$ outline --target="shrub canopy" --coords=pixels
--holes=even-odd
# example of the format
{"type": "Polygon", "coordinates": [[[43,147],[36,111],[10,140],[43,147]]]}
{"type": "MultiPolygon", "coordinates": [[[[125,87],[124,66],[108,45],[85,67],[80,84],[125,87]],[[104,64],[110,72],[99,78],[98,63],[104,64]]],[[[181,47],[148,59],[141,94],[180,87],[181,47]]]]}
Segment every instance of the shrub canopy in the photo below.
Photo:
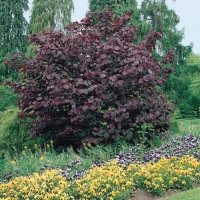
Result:
{"type": "Polygon", "coordinates": [[[175,56],[171,50],[163,57],[162,62],[157,62],[154,57],[153,52],[156,46],[156,41],[161,37],[161,33],[151,31],[140,44],[134,46],[133,42],[136,38],[137,27],[132,27],[128,24],[131,15],[129,12],[116,20],[114,20],[112,12],[105,8],[103,13],[88,13],[85,18],[66,27],[67,35],[57,31],[44,31],[43,35],[37,34],[31,35],[29,39],[31,43],[35,43],[39,46],[36,57],[32,59],[25,58],[22,56],[12,60],[12,66],[18,66],[17,70],[24,74],[21,82],[9,82],[8,84],[12,86],[17,94],[22,95],[18,105],[21,111],[20,117],[31,117],[35,119],[32,124],[31,132],[33,137],[39,133],[45,134],[51,137],[64,137],[65,144],[74,144],[77,142],[88,142],[96,144],[101,141],[109,141],[118,139],[122,136],[130,135],[135,131],[139,130],[144,123],[151,123],[157,133],[165,132],[168,128],[170,118],[169,114],[173,112],[173,107],[168,102],[165,96],[159,89],[166,81],[172,70],[167,64],[172,63],[175,56]],[[98,20],[98,24],[94,25],[94,21],[98,20]]]}

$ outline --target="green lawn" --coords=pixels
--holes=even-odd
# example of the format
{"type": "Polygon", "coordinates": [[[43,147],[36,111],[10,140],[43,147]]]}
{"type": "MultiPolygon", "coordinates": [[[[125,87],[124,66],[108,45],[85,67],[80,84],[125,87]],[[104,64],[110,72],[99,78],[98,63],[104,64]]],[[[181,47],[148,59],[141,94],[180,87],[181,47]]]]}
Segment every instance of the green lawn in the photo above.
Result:
{"type": "Polygon", "coordinates": [[[200,119],[180,119],[176,120],[172,120],[177,124],[176,131],[178,131],[176,135],[180,135],[182,136],[189,135],[193,135],[197,137],[200,136],[200,119]]]}
{"type": "Polygon", "coordinates": [[[194,189],[193,189],[179,193],[176,194],[170,197],[158,199],[161,200],[200,200],[200,188],[196,188],[194,189]]]}

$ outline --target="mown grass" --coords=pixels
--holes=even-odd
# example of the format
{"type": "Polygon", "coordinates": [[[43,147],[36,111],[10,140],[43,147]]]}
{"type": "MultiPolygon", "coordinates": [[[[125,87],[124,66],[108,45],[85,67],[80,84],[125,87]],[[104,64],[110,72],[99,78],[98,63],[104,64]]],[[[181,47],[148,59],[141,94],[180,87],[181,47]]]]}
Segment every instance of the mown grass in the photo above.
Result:
{"type": "Polygon", "coordinates": [[[187,135],[191,135],[191,134],[197,137],[199,137],[200,135],[200,119],[193,119],[187,118],[189,119],[183,119],[173,120],[174,123],[176,123],[176,131],[175,135],[179,135],[183,136],[187,135]]]}
{"type": "Polygon", "coordinates": [[[199,200],[200,198],[200,188],[194,188],[196,189],[191,189],[187,191],[182,192],[169,197],[163,198],[158,199],[160,200],[199,200]]]}

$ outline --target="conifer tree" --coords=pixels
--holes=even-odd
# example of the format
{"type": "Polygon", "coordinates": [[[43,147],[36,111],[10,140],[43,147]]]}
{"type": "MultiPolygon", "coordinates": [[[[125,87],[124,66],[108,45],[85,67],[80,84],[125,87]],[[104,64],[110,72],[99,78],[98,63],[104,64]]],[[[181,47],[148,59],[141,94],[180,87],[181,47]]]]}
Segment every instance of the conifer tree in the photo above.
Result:
{"type": "Polygon", "coordinates": [[[108,0],[110,1],[104,0],[89,0],[89,8],[90,10],[94,10],[103,11],[106,6],[114,12],[116,18],[117,17],[118,17],[123,13],[130,9],[131,9],[130,11],[136,10],[137,5],[137,1],[135,0],[108,0]]]}
{"type": "MultiPolygon", "coordinates": [[[[32,34],[36,33],[41,32],[44,30],[55,30],[53,29],[65,31],[64,30],[64,26],[68,25],[71,21],[71,12],[73,11],[74,7],[73,1],[71,0],[33,0],[33,5],[29,27],[29,33],[32,34]]],[[[35,44],[30,44],[28,47],[26,54],[27,57],[32,58],[36,55],[35,51],[36,47],[35,44]]]]}
{"type": "MultiPolygon", "coordinates": [[[[104,8],[107,6],[113,13],[115,17],[116,18],[117,18],[124,14],[128,11],[131,12],[131,19],[129,23],[131,23],[131,25],[137,25],[137,27],[140,27],[142,23],[142,22],[140,19],[140,13],[138,7],[137,9],[138,3],[137,5],[137,0],[108,0],[110,1],[104,0],[89,0],[89,9],[91,10],[95,10],[101,12],[103,12],[104,8]]],[[[140,40],[139,43],[143,38],[138,35],[137,39],[137,41],[139,36],[140,40]]],[[[142,25],[145,26],[145,24],[142,25]]]]}
{"type": "Polygon", "coordinates": [[[74,8],[74,5],[72,0],[33,0],[33,5],[30,22],[30,32],[33,33],[42,32],[40,31],[49,29],[51,30],[55,29],[59,30],[63,30],[63,27],[70,23],[71,21],[71,13],[74,8]]]}
{"type": "Polygon", "coordinates": [[[24,11],[28,10],[28,0],[20,0],[16,1],[10,0],[0,0],[0,80],[10,77],[14,78],[16,75],[16,73],[10,69],[8,71],[8,69],[3,63],[3,62],[6,58],[8,53],[9,53],[13,54],[22,51],[20,52],[25,52],[26,50],[27,43],[26,42],[26,36],[27,24],[26,20],[23,15],[24,11]]]}
{"type": "Polygon", "coordinates": [[[182,40],[184,36],[184,30],[177,30],[177,28],[176,27],[180,20],[177,14],[166,5],[166,0],[143,0],[141,5],[140,12],[142,20],[148,24],[148,28],[142,32],[141,33],[141,34],[145,34],[151,30],[159,31],[162,27],[162,32],[163,36],[161,41],[157,44],[157,51],[160,55],[164,53],[169,49],[173,48],[175,52],[178,57],[177,61],[177,65],[176,67],[185,65],[186,57],[190,54],[191,50],[191,46],[185,46],[181,45],[182,40]]]}

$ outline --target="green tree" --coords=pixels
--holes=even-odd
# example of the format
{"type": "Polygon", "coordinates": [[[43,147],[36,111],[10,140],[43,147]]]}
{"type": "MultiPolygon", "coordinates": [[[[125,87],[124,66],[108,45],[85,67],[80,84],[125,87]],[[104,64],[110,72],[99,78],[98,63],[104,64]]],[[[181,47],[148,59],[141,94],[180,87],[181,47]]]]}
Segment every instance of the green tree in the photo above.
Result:
{"type": "MultiPolygon", "coordinates": [[[[189,85],[189,90],[194,98],[196,99],[195,109],[197,114],[197,117],[200,117],[199,109],[200,105],[200,79],[199,75],[200,71],[200,55],[196,55],[193,53],[191,53],[187,60],[187,66],[190,72],[191,82],[190,87],[189,85]]],[[[194,105],[193,103],[192,105],[194,105]]]]}
{"type": "Polygon", "coordinates": [[[33,2],[33,6],[31,14],[30,25],[30,33],[35,33],[40,32],[43,30],[51,29],[50,30],[56,29],[59,30],[63,30],[65,25],[69,24],[71,21],[71,13],[74,8],[74,5],[72,0],[34,0],[33,2]]]}
{"type": "MultiPolygon", "coordinates": [[[[89,9],[92,10],[96,10],[100,12],[103,12],[104,8],[107,6],[113,13],[115,17],[116,18],[120,17],[128,11],[131,12],[131,18],[129,22],[132,25],[137,25],[137,27],[139,27],[146,28],[144,27],[148,24],[142,22],[140,18],[140,10],[138,9],[138,5],[137,0],[108,0],[110,1],[104,0],[89,0],[89,9]]],[[[141,42],[144,37],[148,32],[144,32],[147,33],[142,35],[142,36],[139,34],[137,34],[137,43],[141,42]]]]}
{"type": "Polygon", "coordinates": [[[181,45],[182,40],[184,36],[184,30],[177,30],[177,28],[176,27],[180,20],[177,14],[172,10],[167,8],[166,1],[164,0],[143,0],[141,5],[140,12],[142,20],[148,24],[147,29],[143,29],[143,30],[144,31],[139,34],[146,34],[150,30],[154,30],[158,31],[162,29],[162,34],[163,36],[161,40],[157,44],[157,53],[160,54],[164,54],[169,49],[174,49],[174,51],[178,57],[177,61],[175,64],[176,69],[184,65],[187,57],[190,54],[192,45],[186,46],[181,45]]]}
{"type": "Polygon", "coordinates": [[[0,53],[0,80],[1,80],[10,76],[13,78],[17,75],[15,74],[13,70],[7,68],[3,63],[3,62],[6,58],[8,53],[14,54],[15,53],[20,51],[25,52],[27,47],[26,38],[27,23],[26,20],[23,15],[24,11],[28,10],[28,0],[20,0],[16,1],[10,0],[0,0],[0,53]]]}
{"type": "Polygon", "coordinates": [[[135,0],[108,0],[110,1],[104,0],[89,0],[89,9],[92,10],[97,10],[101,12],[102,12],[107,5],[108,7],[108,8],[112,10],[115,16],[115,17],[119,17],[123,14],[128,11],[132,11],[132,16],[134,13],[139,16],[138,14],[139,14],[137,7],[137,1],[135,0]]]}
{"type": "Polygon", "coordinates": [[[189,56],[186,63],[188,64],[186,65],[190,67],[191,66],[196,66],[196,68],[200,68],[200,54],[195,54],[192,52],[189,56]]]}
{"type": "Polygon", "coordinates": [[[172,88],[168,88],[168,97],[171,99],[175,100],[177,104],[176,110],[179,114],[178,118],[189,117],[199,117],[199,113],[200,99],[198,95],[200,94],[199,90],[200,84],[198,85],[199,80],[200,64],[200,56],[196,55],[193,53],[191,53],[186,60],[186,65],[182,67],[182,68],[179,72],[179,77],[177,73],[172,75],[170,78],[172,79],[168,84],[167,86],[172,88]]]}
{"type": "Polygon", "coordinates": [[[17,104],[18,96],[15,94],[14,94],[12,90],[7,86],[0,85],[0,95],[1,93],[0,100],[0,112],[1,112],[7,109],[12,106],[17,104]]]}
{"type": "Polygon", "coordinates": [[[193,79],[191,85],[190,84],[190,89],[193,95],[199,99],[200,101],[200,88],[199,90],[200,84],[200,78],[198,77],[197,77],[193,79]]]}
{"type": "MultiPolygon", "coordinates": [[[[71,13],[74,9],[74,5],[72,0],[33,0],[33,5],[29,27],[29,33],[33,34],[34,33],[42,32],[44,30],[53,30],[55,29],[64,31],[64,26],[65,26],[71,22],[71,13]]],[[[26,54],[27,57],[32,58],[36,55],[35,54],[36,44],[32,43],[28,47],[26,54]]]]}

